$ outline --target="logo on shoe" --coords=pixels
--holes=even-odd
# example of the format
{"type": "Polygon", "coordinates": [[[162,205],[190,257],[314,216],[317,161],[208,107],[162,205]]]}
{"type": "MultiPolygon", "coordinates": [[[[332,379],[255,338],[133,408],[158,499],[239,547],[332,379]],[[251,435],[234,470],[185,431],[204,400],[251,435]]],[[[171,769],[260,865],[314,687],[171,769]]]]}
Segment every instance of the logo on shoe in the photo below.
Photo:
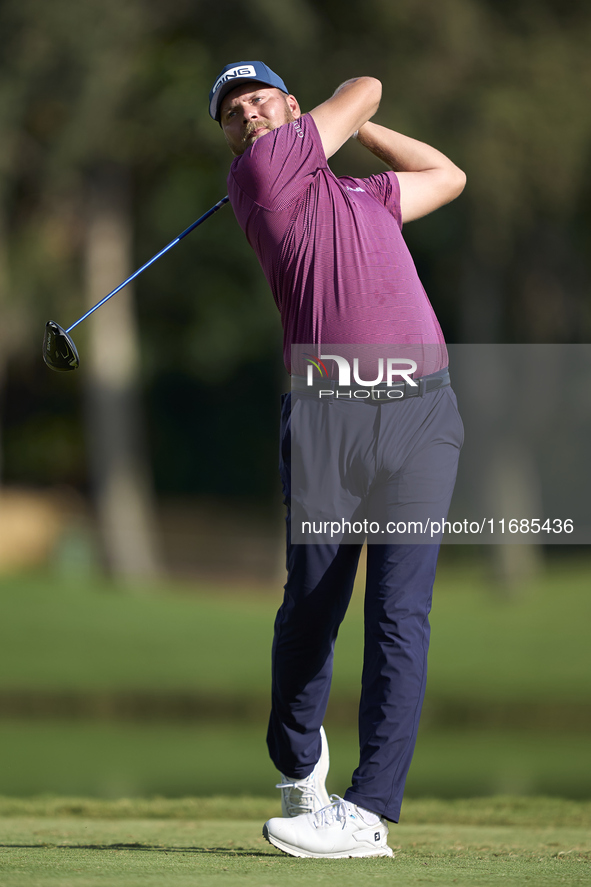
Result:
{"type": "Polygon", "coordinates": [[[380,832],[376,832],[374,835],[374,838],[375,842],[379,842],[381,837],[380,832]]]}

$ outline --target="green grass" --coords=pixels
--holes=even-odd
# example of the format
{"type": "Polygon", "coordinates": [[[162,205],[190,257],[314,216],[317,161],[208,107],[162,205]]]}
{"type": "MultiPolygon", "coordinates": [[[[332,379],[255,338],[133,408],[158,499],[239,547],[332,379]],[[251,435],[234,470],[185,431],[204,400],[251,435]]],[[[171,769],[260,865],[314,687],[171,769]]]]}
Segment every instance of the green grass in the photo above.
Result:
{"type": "MultiPolygon", "coordinates": [[[[92,798],[43,795],[31,798],[13,798],[0,795],[0,816],[5,822],[9,818],[19,817],[99,819],[103,820],[142,819],[206,821],[234,819],[265,820],[279,813],[279,803],[266,797],[252,796],[220,795],[207,798],[197,797],[169,798],[121,798],[110,800],[92,798]]],[[[506,795],[498,795],[491,797],[448,800],[437,798],[415,799],[404,798],[401,824],[412,825],[436,824],[481,826],[566,827],[591,829],[591,800],[578,801],[540,796],[529,798],[506,795]]]]}
{"type": "Polygon", "coordinates": [[[260,692],[267,682],[275,602],[268,597],[235,594],[201,586],[196,594],[170,594],[176,587],[150,588],[146,596],[134,595],[98,579],[81,582],[34,576],[0,580],[0,595],[3,617],[0,621],[0,687],[46,690],[167,690],[200,689],[212,693],[260,692]]]}
{"type": "MultiPolygon", "coordinates": [[[[96,579],[77,583],[67,578],[31,576],[0,580],[0,706],[9,692],[70,693],[93,701],[91,719],[50,718],[9,718],[5,709],[0,725],[0,793],[26,796],[45,792],[93,795],[97,797],[238,793],[273,794],[276,774],[265,753],[265,720],[268,707],[271,633],[280,594],[169,584],[141,596],[96,579]],[[123,692],[168,695],[182,692],[216,700],[220,720],[208,723],[205,714],[183,720],[116,720],[108,696],[123,692]]],[[[535,587],[523,588],[512,600],[493,594],[476,565],[442,565],[436,585],[429,681],[425,711],[406,795],[475,796],[505,792],[591,798],[591,772],[588,763],[589,700],[591,696],[591,650],[587,629],[591,623],[590,562],[554,564],[535,587]],[[480,717],[506,704],[508,709],[480,727],[453,714],[454,705],[480,710],[480,717]],[[544,719],[529,718],[531,703],[545,710],[544,719]]],[[[331,746],[331,791],[344,792],[357,761],[355,702],[359,695],[362,637],[362,600],[358,588],[339,637],[332,697],[326,722],[331,746]]]]}
{"type": "MultiPolygon", "coordinates": [[[[74,582],[69,578],[35,576],[0,579],[0,689],[103,691],[187,691],[232,697],[268,697],[272,624],[281,596],[199,585],[190,594],[187,586],[172,585],[151,588],[145,596],[129,594],[99,579],[74,582]]],[[[490,701],[578,702],[591,700],[591,645],[588,641],[588,627],[591,622],[590,561],[553,565],[539,581],[510,600],[490,592],[478,567],[442,566],[435,586],[429,689],[430,698],[490,701]]],[[[333,697],[358,695],[362,649],[362,599],[358,589],[342,628],[337,647],[333,697]]]]}
{"type": "Polygon", "coordinates": [[[36,801],[37,808],[10,812],[0,799],[0,866],[2,887],[36,887],[43,884],[70,887],[124,887],[188,885],[230,885],[237,883],[259,887],[296,887],[321,884],[349,887],[370,884],[426,884],[477,887],[484,885],[582,885],[591,883],[591,805],[533,799],[526,804],[522,799],[501,798],[485,802],[446,804],[439,802],[416,802],[400,825],[391,827],[389,842],[395,850],[395,859],[341,860],[298,860],[279,853],[261,838],[261,821],[266,812],[254,798],[235,808],[235,819],[224,818],[223,800],[218,798],[209,820],[193,814],[190,800],[178,804],[177,809],[162,810],[162,801],[127,803],[124,818],[120,807],[97,809],[95,802],[78,801],[78,815],[72,815],[72,809],[59,811],[50,801],[36,801]]]}
{"type": "Polygon", "coordinates": [[[542,577],[507,598],[483,582],[482,573],[477,567],[441,570],[436,581],[432,618],[432,640],[430,654],[429,692],[432,697],[452,697],[460,695],[467,700],[525,700],[545,703],[570,700],[591,703],[591,645],[588,638],[588,628],[591,623],[591,563],[587,560],[554,562],[542,577]]]}
{"type": "MultiPolygon", "coordinates": [[[[157,794],[172,798],[190,794],[204,797],[222,793],[266,795],[278,803],[277,774],[266,751],[264,725],[116,723],[32,720],[0,723],[0,794],[26,797],[43,792],[68,795],[81,794],[102,798],[150,796],[157,794]]],[[[542,734],[531,731],[431,730],[422,727],[407,784],[407,797],[439,796],[445,798],[486,795],[507,792],[526,795],[543,794],[576,798],[591,797],[591,772],[589,766],[589,737],[584,734],[542,734]]],[[[333,727],[326,719],[332,759],[327,788],[340,795],[348,788],[358,755],[356,729],[333,727]]]]}

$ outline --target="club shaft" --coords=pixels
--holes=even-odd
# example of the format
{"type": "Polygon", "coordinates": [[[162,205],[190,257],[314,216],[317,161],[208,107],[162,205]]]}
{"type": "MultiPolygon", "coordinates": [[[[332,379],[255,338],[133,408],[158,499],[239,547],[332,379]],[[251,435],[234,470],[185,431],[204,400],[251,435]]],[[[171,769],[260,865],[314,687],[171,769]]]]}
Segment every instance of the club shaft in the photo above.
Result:
{"type": "Polygon", "coordinates": [[[137,277],[152,264],[168,251],[172,248],[192,231],[230,200],[227,195],[210,209],[155,255],[137,270],[123,282],[108,294],[71,325],[65,332],[69,333],[78,325],[92,314],[106,302],[137,277]]]}

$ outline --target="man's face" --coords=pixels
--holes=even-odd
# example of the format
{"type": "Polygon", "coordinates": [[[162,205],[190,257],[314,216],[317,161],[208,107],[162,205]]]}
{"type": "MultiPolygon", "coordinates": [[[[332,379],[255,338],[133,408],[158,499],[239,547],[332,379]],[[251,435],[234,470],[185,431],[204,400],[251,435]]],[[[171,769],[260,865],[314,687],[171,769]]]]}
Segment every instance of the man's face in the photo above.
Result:
{"type": "Polygon", "coordinates": [[[230,148],[235,155],[240,156],[257,139],[286,123],[299,117],[301,113],[296,99],[276,88],[250,82],[238,86],[224,97],[221,106],[220,120],[223,132],[230,148]]]}

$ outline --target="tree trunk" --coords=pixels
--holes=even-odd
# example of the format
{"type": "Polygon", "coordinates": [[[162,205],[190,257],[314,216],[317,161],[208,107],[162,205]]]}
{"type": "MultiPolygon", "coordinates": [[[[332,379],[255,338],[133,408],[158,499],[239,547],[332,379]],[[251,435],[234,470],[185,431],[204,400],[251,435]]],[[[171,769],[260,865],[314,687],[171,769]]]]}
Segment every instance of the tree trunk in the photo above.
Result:
{"type": "MultiPolygon", "coordinates": [[[[128,286],[102,307],[86,322],[88,349],[81,362],[87,381],[87,423],[92,478],[105,561],[109,572],[116,577],[139,578],[154,576],[161,572],[156,541],[153,499],[143,436],[139,391],[139,345],[134,313],[132,287],[128,286]]],[[[131,274],[131,224],[127,180],[121,169],[106,165],[91,179],[85,242],[85,284],[87,307],[93,305],[131,274]]]]}
{"type": "MultiPolygon", "coordinates": [[[[0,306],[2,313],[2,330],[0,334],[0,407],[2,407],[5,393],[6,380],[8,359],[14,346],[14,341],[19,339],[23,325],[18,322],[14,315],[14,310],[10,297],[10,287],[7,238],[8,226],[6,216],[4,201],[0,199],[0,306]]],[[[4,428],[0,424],[0,489],[4,484],[4,428]]]]}
{"type": "MultiPolygon", "coordinates": [[[[475,484],[473,494],[478,497],[477,512],[484,517],[490,514],[506,515],[507,519],[538,515],[539,481],[524,450],[518,444],[508,445],[500,431],[506,414],[499,397],[504,404],[506,398],[499,383],[499,369],[493,365],[488,373],[486,366],[475,362],[472,354],[473,365],[466,364],[463,369],[466,380],[470,380],[474,393],[470,414],[472,422],[479,416],[478,427],[466,427],[466,435],[480,438],[479,456],[481,484],[475,484]]],[[[461,334],[463,343],[493,343],[502,341],[503,295],[502,268],[491,261],[488,265],[467,250],[462,285],[461,334]]],[[[514,593],[541,573],[543,568],[543,550],[541,546],[525,542],[521,544],[493,544],[486,547],[492,579],[502,593],[514,593]]],[[[482,349],[482,360],[494,353],[487,351],[486,346],[482,349]]],[[[461,367],[456,365],[454,368],[461,374],[461,367]]],[[[506,384],[510,380],[503,376],[506,384]]]]}

